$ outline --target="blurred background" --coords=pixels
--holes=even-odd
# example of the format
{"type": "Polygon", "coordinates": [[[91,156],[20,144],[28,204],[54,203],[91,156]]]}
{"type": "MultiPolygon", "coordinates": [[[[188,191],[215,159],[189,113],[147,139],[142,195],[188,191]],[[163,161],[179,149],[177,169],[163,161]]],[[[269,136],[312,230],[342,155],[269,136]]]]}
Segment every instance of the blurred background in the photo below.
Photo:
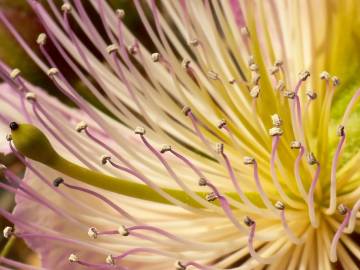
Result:
{"type": "MultiPolygon", "coordinates": [[[[47,77],[32,61],[17,43],[16,41],[3,25],[0,22],[0,59],[12,68],[19,68],[26,79],[35,85],[39,86],[47,91],[52,95],[56,96],[63,102],[71,106],[75,106],[55,89],[47,77]]],[[[39,53],[36,42],[37,35],[44,31],[36,16],[28,4],[26,0],[0,0],[0,9],[11,22],[22,36],[33,49],[35,51],[39,53]]],[[[0,245],[1,256],[5,256],[19,261],[39,265],[39,259],[36,254],[27,248],[26,244],[22,240],[13,238],[6,240],[1,233],[0,245]]],[[[126,10],[125,23],[141,40],[146,46],[151,48],[153,44],[149,44],[146,32],[137,16],[135,8],[131,0],[106,0],[112,5],[114,9],[119,8],[126,10]]],[[[104,111],[107,109],[101,108],[101,104],[97,104],[95,100],[77,78],[73,76],[71,72],[65,73],[68,69],[64,68],[63,71],[71,82],[84,97],[104,111]]],[[[24,167],[11,155],[4,156],[0,153],[0,162],[15,172],[21,177],[24,172],[24,167]]],[[[0,207],[11,212],[14,207],[14,194],[8,192],[0,188],[0,207]]],[[[48,44],[49,52],[59,65],[67,66],[57,54],[52,45],[48,44]]],[[[88,2],[83,0],[83,2],[90,14],[90,19],[99,20],[95,12],[88,2]]],[[[0,228],[10,225],[7,220],[0,216],[0,228]]],[[[60,7],[63,2],[62,0],[53,0],[60,7]]],[[[0,144],[5,143],[5,138],[0,138],[0,144]]],[[[0,181],[4,181],[3,175],[0,175],[0,181]]],[[[46,0],[41,1],[46,7],[46,0]]],[[[95,23],[95,25],[101,25],[101,23],[95,23]]]]}

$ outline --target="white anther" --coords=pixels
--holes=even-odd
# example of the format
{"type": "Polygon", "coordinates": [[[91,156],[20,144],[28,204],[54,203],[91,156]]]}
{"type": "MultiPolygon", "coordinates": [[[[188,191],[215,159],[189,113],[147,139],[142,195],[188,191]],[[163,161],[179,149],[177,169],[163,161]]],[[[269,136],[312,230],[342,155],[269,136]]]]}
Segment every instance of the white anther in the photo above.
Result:
{"type": "Polygon", "coordinates": [[[7,134],[6,137],[6,139],[8,142],[12,141],[12,135],[11,134],[7,134]]]}
{"type": "Polygon", "coordinates": [[[253,87],[250,91],[250,96],[253,98],[257,98],[259,96],[260,92],[260,87],[257,85],[253,87]]]}
{"type": "Polygon", "coordinates": [[[317,94],[312,90],[310,90],[306,92],[306,94],[310,100],[313,100],[317,98],[317,94]]]}
{"type": "Polygon", "coordinates": [[[186,266],[181,263],[180,261],[176,261],[174,265],[175,266],[175,270],[186,270],[186,266]]]}
{"type": "Polygon", "coordinates": [[[272,136],[281,136],[283,134],[283,130],[281,128],[277,127],[273,127],[269,129],[269,135],[272,136]]]}
{"type": "Polygon", "coordinates": [[[136,55],[138,51],[138,47],[135,43],[134,45],[129,45],[127,48],[128,52],[132,55],[136,55]]]}
{"type": "Polygon", "coordinates": [[[279,210],[284,210],[285,208],[285,206],[283,202],[279,201],[277,201],[274,206],[279,210]]]}
{"type": "Polygon", "coordinates": [[[35,93],[31,92],[27,92],[25,96],[26,100],[31,101],[36,101],[36,97],[37,98],[35,93]]]}
{"type": "Polygon", "coordinates": [[[86,122],[85,121],[81,121],[76,125],[75,129],[77,132],[81,132],[87,128],[88,127],[86,122]]]}
{"type": "Polygon", "coordinates": [[[249,36],[250,34],[248,29],[245,25],[244,27],[241,27],[240,30],[241,35],[245,36],[249,36]]]}
{"type": "Polygon", "coordinates": [[[191,108],[188,106],[184,106],[182,110],[182,112],[185,116],[189,116],[187,115],[191,112],[191,108]]]}
{"type": "Polygon", "coordinates": [[[295,92],[291,91],[285,91],[284,90],[283,95],[289,99],[294,99],[295,97],[295,92]]]}
{"type": "Polygon", "coordinates": [[[283,61],[279,59],[274,62],[274,66],[279,67],[281,67],[283,65],[283,61]]]}
{"type": "Polygon", "coordinates": [[[244,223],[248,226],[250,227],[251,226],[255,223],[254,220],[253,221],[250,217],[246,216],[244,219],[244,223]]]}
{"type": "Polygon", "coordinates": [[[251,165],[255,163],[255,158],[246,156],[246,157],[243,158],[243,163],[246,165],[251,165]]]}
{"type": "Polygon", "coordinates": [[[165,145],[162,145],[160,152],[163,153],[170,151],[171,151],[172,147],[171,149],[171,145],[163,144],[165,145]]]}
{"type": "Polygon", "coordinates": [[[107,155],[102,155],[100,158],[102,164],[104,165],[109,161],[111,160],[111,157],[107,155]]]}
{"type": "Polygon", "coordinates": [[[217,126],[219,129],[224,128],[222,127],[226,126],[226,124],[227,124],[225,119],[221,119],[223,120],[220,120],[217,126]]]}
{"type": "Polygon", "coordinates": [[[205,198],[206,200],[210,202],[210,201],[214,201],[219,197],[213,192],[210,193],[205,196],[205,198]]]}
{"type": "Polygon", "coordinates": [[[92,228],[89,228],[88,232],[88,236],[92,239],[97,239],[98,233],[97,229],[94,227],[90,227],[92,228]]]}
{"type": "Polygon", "coordinates": [[[254,59],[254,58],[251,54],[248,59],[248,64],[249,68],[252,64],[255,64],[254,59]]]}
{"type": "Polygon", "coordinates": [[[269,70],[270,74],[273,75],[274,75],[279,72],[279,68],[276,66],[272,66],[269,70]]]}
{"type": "Polygon", "coordinates": [[[198,39],[193,39],[189,41],[188,44],[192,46],[196,47],[200,44],[199,43],[198,39]]]}
{"type": "Polygon", "coordinates": [[[345,127],[343,125],[339,125],[337,129],[337,136],[341,137],[345,135],[345,127]]]}
{"type": "Polygon", "coordinates": [[[329,80],[330,78],[330,74],[326,71],[322,71],[320,74],[320,79],[323,80],[329,80]]]}
{"type": "Polygon", "coordinates": [[[255,64],[251,64],[249,67],[251,71],[255,71],[255,72],[259,70],[258,66],[255,64]]]}
{"type": "Polygon", "coordinates": [[[285,89],[285,85],[284,81],[280,80],[279,80],[276,85],[275,88],[275,90],[277,90],[281,92],[282,91],[285,89]]]}
{"type": "Polygon", "coordinates": [[[348,210],[346,206],[343,204],[339,204],[337,209],[339,213],[339,214],[344,215],[346,214],[348,210]]]}
{"type": "Polygon", "coordinates": [[[68,261],[71,263],[75,263],[79,261],[78,255],[77,257],[75,254],[71,254],[68,258],[68,261]]]}
{"type": "Polygon", "coordinates": [[[152,53],[151,56],[152,61],[155,62],[159,62],[159,61],[161,57],[161,55],[160,54],[156,52],[157,53],[152,53]]]}
{"type": "Polygon", "coordinates": [[[47,75],[50,76],[57,75],[59,72],[60,71],[56,68],[51,68],[47,71],[47,75]]]}
{"type": "Polygon", "coordinates": [[[22,72],[18,69],[17,68],[13,69],[10,73],[10,77],[13,79],[17,78],[20,74],[22,72]]]}
{"type": "Polygon", "coordinates": [[[299,141],[292,141],[290,144],[290,148],[293,149],[300,149],[301,147],[301,142],[299,141]]]}
{"type": "Polygon", "coordinates": [[[304,71],[299,73],[299,79],[303,81],[304,81],[310,76],[310,72],[306,70],[304,71]]]}
{"type": "Polygon", "coordinates": [[[340,79],[338,77],[334,76],[331,78],[333,85],[334,86],[338,86],[340,83],[340,79]]]}
{"type": "Polygon", "coordinates": [[[119,234],[123,236],[128,236],[130,233],[128,229],[123,225],[121,225],[118,229],[119,234]]]}
{"type": "Polygon", "coordinates": [[[270,116],[272,117],[271,118],[272,122],[275,127],[280,127],[282,124],[282,120],[278,114],[274,114],[270,116]]]}
{"type": "Polygon", "coordinates": [[[199,179],[198,185],[201,186],[207,186],[207,180],[206,179],[202,177],[202,178],[199,179]]]}
{"type": "Polygon", "coordinates": [[[61,6],[61,10],[64,12],[70,12],[72,8],[72,7],[69,3],[65,3],[61,6]]]}
{"type": "Polygon", "coordinates": [[[141,135],[145,135],[146,132],[144,128],[139,126],[137,127],[136,127],[134,131],[136,133],[134,134],[141,135]]]}
{"type": "Polygon", "coordinates": [[[115,44],[109,44],[111,45],[107,46],[106,50],[108,54],[110,54],[114,52],[117,52],[118,48],[115,44]]]}
{"type": "Polygon", "coordinates": [[[224,144],[222,143],[217,143],[216,146],[216,151],[218,154],[222,154],[224,150],[224,144]]]}
{"type": "Polygon", "coordinates": [[[122,9],[116,9],[115,14],[116,12],[116,16],[120,19],[123,19],[125,16],[125,11],[122,9]]]}
{"type": "Polygon", "coordinates": [[[107,256],[105,260],[107,264],[111,265],[115,265],[115,261],[113,255],[111,255],[111,254],[107,256]]]}
{"type": "Polygon", "coordinates": [[[310,152],[306,155],[306,159],[309,165],[314,165],[318,163],[318,161],[316,159],[315,155],[311,152],[310,152]]]}
{"type": "Polygon", "coordinates": [[[258,85],[261,78],[260,74],[256,72],[254,73],[253,74],[252,78],[252,82],[254,85],[258,85]]]}
{"type": "Polygon", "coordinates": [[[46,44],[47,39],[47,35],[44,33],[40,33],[37,38],[36,40],[37,44],[42,46],[46,44]]]}
{"type": "Polygon", "coordinates": [[[183,59],[181,65],[182,68],[184,69],[188,69],[190,67],[191,61],[188,59],[183,59]]]}
{"type": "Polygon", "coordinates": [[[5,239],[6,237],[6,239],[10,237],[13,233],[13,228],[9,226],[5,227],[3,230],[3,235],[5,239]]]}
{"type": "Polygon", "coordinates": [[[218,80],[219,78],[219,77],[218,73],[215,72],[211,70],[209,72],[208,70],[207,76],[209,79],[214,80],[218,80]]]}

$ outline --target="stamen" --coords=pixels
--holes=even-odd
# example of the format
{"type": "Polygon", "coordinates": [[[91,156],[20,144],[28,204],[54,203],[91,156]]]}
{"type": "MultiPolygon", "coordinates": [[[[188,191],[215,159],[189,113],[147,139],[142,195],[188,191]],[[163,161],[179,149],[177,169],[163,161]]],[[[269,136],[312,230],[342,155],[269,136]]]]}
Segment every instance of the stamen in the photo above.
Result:
{"type": "Polygon", "coordinates": [[[327,71],[322,71],[320,74],[320,78],[321,80],[325,80],[328,81],[329,80],[331,76],[330,75],[327,71]]]}
{"type": "Polygon", "coordinates": [[[303,156],[305,152],[305,148],[303,147],[299,141],[293,141],[290,146],[292,150],[293,149],[300,149],[300,150],[296,159],[294,167],[295,177],[298,189],[301,195],[305,201],[307,200],[308,196],[308,195],[305,190],[304,185],[303,185],[300,173],[300,163],[303,156]]]}
{"type": "Polygon", "coordinates": [[[311,165],[317,164],[317,168],[313,179],[309,190],[308,201],[308,203],[309,215],[312,226],[316,228],[318,227],[318,223],[316,220],[315,213],[314,194],[316,186],[317,183],[320,175],[320,169],[321,171],[320,163],[316,161],[316,160],[312,153],[308,153],[313,155],[309,159],[309,155],[308,158],[308,163],[311,165]]]}
{"type": "Polygon", "coordinates": [[[281,128],[277,127],[272,127],[274,128],[270,128],[269,131],[269,135],[273,137],[277,137],[282,135],[283,134],[283,130],[281,128]]]}
{"type": "Polygon", "coordinates": [[[13,131],[17,130],[19,127],[19,125],[15,122],[11,122],[9,125],[10,129],[13,131]]]}
{"type": "Polygon", "coordinates": [[[88,127],[86,122],[82,121],[80,122],[76,125],[75,130],[80,133],[88,127]]]}
{"type": "Polygon", "coordinates": [[[8,239],[12,234],[13,236],[13,228],[9,226],[8,226],[4,228],[3,231],[3,235],[5,239],[8,239]]]}
{"type": "Polygon", "coordinates": [[[107,264],[111,265],[115,265],[115,261],[113,255],[111,255],[111,254],[107,256],[105,260],[107,264]]]}
{"type": "Polygon", "coordinates": [[[250,96],[255,99],[258,98],[258,97],[260,93],[260,87],[257,85],[255,85],[250,91],[250,96]]]}
{"type": "Polygon", "coordinates": [[[350,210],[345,206],[341,204],[340,204],[338,208],[339,212],[341,215],[345,215],[345,217],[343,221],[336,232],[332,241],[330,251],[330,261],[332,262],[336,262],[337,260],[337,252],[336,254],[337,246],[338,242],[345,228],[348,224],[350,219],[351,214],[351,210],[350,210]]]}
{"type": "Polygon", "coordinates": [[[282,120],[278,114],[274,114],[270,116],[272,117],[271,118],[272,122],[275,127],[280,127],[282,124],[282,120]]]}
{"type": "Polygon", "coordinates": [[[13,79],[15,79],[20,75],[21,71],[18,69],[17,68],[13,69],[10,73],[10,77],[13,79]]]}
{"type": "Polygon", "coordinates": [[[153,62],[159,62],[161,58],[161,55],[158,53],[153,53],[152,55],[151,53],[151,58],[153,62]]]}
{"type": "Polygon", "coordinates": [[[175,270],[186,270],[186,266],[179,261],[176,261],[174,267],[175,265],[175,270]]]}
{"type": "Polygon", "coordinates": [[[306,94],[310,101],[311,100],[315,100],[317,98],[317,94],[318,93],[314,92],[314,90],[308,90],[306,93],[306,94]]]}
{"type": "Polygon", "coordinates": [[[96,228],[94,227],[90,227],[92,228],[89,228],[88,232],[88,236],[92,239],[97,239],[98,235],[98,232],[96,228]]]}
{"type": "Polygon", "coordinates": [[[37,38],[36,43],[41,46],[44,46],[46,43],[47,39],[47,35],[44,33],[40,33],[37,38]]]}
{"type": "Polygon", "coordinates": [[[126,14],[124,10],[122,9],[116,9],[115,14],[116,12],[116,14],[119,19],[123,19],[124,18],[126,14]]]}

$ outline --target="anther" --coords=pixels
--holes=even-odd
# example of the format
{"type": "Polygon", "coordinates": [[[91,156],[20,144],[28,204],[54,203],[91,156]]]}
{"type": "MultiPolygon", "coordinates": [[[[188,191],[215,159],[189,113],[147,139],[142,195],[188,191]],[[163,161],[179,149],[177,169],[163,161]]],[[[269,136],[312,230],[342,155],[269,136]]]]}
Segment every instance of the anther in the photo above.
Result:
{"type": "Polygon", "coordinates": [[[59,72],[60,71],[56,68],[51,68],[47,71],[47,75],[50,77],[51,76],[57,75],[59,72]]]}
{"type": "Polygon", "coordinates": [[[236,83],[236,79],[232,78],[234,79],[230,79],[228,80],[229,84],[233,85],[234,84],[236,83]]]}
{"type": "Polygon", "coordinates": [[[253,87],[250,91],[250,96],[253,98],[257,98],[259,95],[260,91],[260,87],[257,85],[253,87]]]}
{"type": "Polygon", "coordinates": [[[129,228],[127,228],[123,225],[121,225],[118,229],[119,234],[123,236],[128,236],[130,233],[128,229],[129,228]]]}
{"type": "Polygon", "coordinates": [[[330,78],[330,74],[326,71],[322,71],[320,74],[320,79],[323,80],[329,80],[330,78]]]}
{"type": "Polygon", "coordinates": [[[256,222],[250,218],[251,217],[246,216],[243,221],[244,221],[245,224],[250,227],[256,222]]]}
{"type": "Polygon", "coordinates": [[[248,59],[248,65],[249,67],[254,64],[255,64],[254,58],[251,54],[248,59]]]}
{"type": "Polygon", "coordinates": [[[285,86],[285,85],[284,81],[280,80],[279,80],[276,85],[275,88],[275,90],[281,91],[280,92],[284,90],[285,86]]]}
{"type": "Polygon", "coordinates": [[[79,122],[76,126],[75,129],[75,130],[80,133],[81,132],[84,130],[88,127],[86,122],[84,121],[79,122]]]}
{"type": "Polygon", "coordinates": [[[188,44],[192,46],[196,47],[200,44],[199,43],[198,39],[193,39],[189,41],[188,44]]]}
{"type": "Polygon", "coordinates": [[[280,127],[282,124],[282,120],[278,114],[274,114],[270,116],[272,117],[271,118],[272,122],[275,127],[280,127]]]}
{"type": "Polygon", "coordinates": [[[15,79],[20,75],[21,71],[18,69],[17,68],[13,69],[10,73],[10,77],[13,79],[15,79]]]}
{"type": "Polygon", "coordinates": [[[77,257],[75,254],[71,254],[68,258],[68,261],[71,263],[75,263],[79,261],[78,255],[77,257]]]}
{"type": "Polygon", "coordinates": [[[219,78],[219,77],[218,73],[215,72],[211,70],[209,72],[208,70],[207,76],[209,79],[214,80],[218,80],[219,78]]]}
{"type": "Polygon", "coordinates": [[[348,210],[346,206],[343,204],[339,204],[339,205],[337,209],[340,215],[344,215],[346,214],[348,210]]]}
{"type": "Polygon", "coordinates": [[[269,131],[269,135],[272,136],[281,136],[283,134],[283,130],[281,128],[277,127],[272,127],[274,128],[270,128],[269,131]]]}
{"type": "Polygon", "coordinates": [[[11,122],[9,125],[10,129],[13,131],[17,130],[19,127],[18,123],[14,122],[11,122]]]}
{"type": "Polygon", "coordinates": [[[203,178],[200,178],[198,183],[200,187],[201,186],[207,186],[207,180],[206,179],[202,177],[203,178]]]}
{"type": "Polygon", "coordinates": [[[61,177],[57,177],[57,178],[53,180],[53,186],[55,187],[59,187],[63,182],[64,184],[64,179],[61,177]]]}
{"type": "Polygon", "coordinates": [[[279,68],[276,66],[272,66],[269,70],[270,74],[273,75],[274,75],[279,72],[279,68]]]}
{"type": "Polygon", "coordinates": [[[182,114],[183,112],[185,116],[189,116],[187,115],[191,112],[191,108],[188,106],[184,106],[182,110],[182,114]]]}
{"type": "Polygon", "coordinates": [[[334,76],[331,78],[333,85],[334,86],[338,86],[340,83],[340,79],[338,77],[334,76]]]}
{"type": "Polygon", "coordinates": [[[111,157],[107,155],[102,155],[100,159],[102,164],[103,165],[104,165],[109,161],[111,160],[111,157]]]}
{"type": "Polygon", "coordinates": [[[312,90],[308,90],[306,93],[306,95],[307,95],[309,99],[313,100],[317,98],[317,94],[312,90]]]}
{"type": "Polygon", "coordinates": [[[61,6],[61,10],[64,12],[70,12],[72,8],[70,4],[69,3],[65,3],[61,6]]]}
{"type": "Polygon", "coordinates": [[[206,201],[210,202],[213,201],[214,201],[219,197],[213,192],[210,193],[205,196],[206,201]]]}
{"type": "Polygon", "coordinates": [[[186,270],[186,266],[181,263],[180,261],[176,261],[174,265],[175,266],[175,270],[186,270]]]}
{"type": "Polygon", "coordinates": [[[125,11],[122,9],[116,9],[115,14],[116,12],[116,16],[120,19],[123,19],[125,16],[125,11]]]}
{"type": "Polygon", "coordinates": [[[117,52],[118,48],[115,44],[109,44],[111,45],[107,46],[106,50],[108,54],[110,54],[114,52],[117,52]]]}
{"type": "Polygon", "coordinates": [[[343,125],[339,125],[337,129],[337,136],[342,137],[345,135],[345,127],[343,125]]]}
{"type": "Polygon", "coordinates": [[[254,73],[252,78],[252,82],[254,85],[258,85],[261,78],[260,74],[256,72],[257,73],[254,73]]]}
{"type": "Polygon", "coordinates": [[[12,142],[12,135],[11,134],[7,134],[6,137],[6,141],[10,142],[11,140],[12,142]]]}
{"type": "Polygon", "coordinates": [[[274,66],[279,67],[281,67],[283,65],[283,61],[279,59],[274,62],[274,66]]]}
{"type": "Polygon", "coordinates": [[[37,44],[43,46],[46,44],[47,39],[47,35],[44,33],[40,33],[37,38],[36,41],[37,44]]]}
{"type": "Polygon", "coordinates": [[[296,94],[294,93],[296,92],[290,91],[284,91],[283,94],[284,96],[290,99],[294,99],[296,94]]]}
{"type": "Polygon", "coordinates": [[[221,129],[225,126],[227,125],[225,124],[227,124],[225,119],[221,119],[223,120],[220,120],[217,126],[220,130],[221,129]]]}
{"type": "Polygon", "coordinates": [[[217,143],[216,146],[216,151],[218,154],[222,154],[224,150],[224,144],[222,143],[217,143]]]}
{"type": "Polygon", "coordinates": [[[301,142],[299,141],[292,141],[290,144],[290,148],[293,149],[300,149],[301,147],[301,142]]]}
{"type": "Polygon", "coordinates": [[[144,128],[139,126],[137,127],[136,127],[134,131],[136,133],[134,134],[141,135],[145,135],[146,132],[144,128]]]}
{"type": "Polygon", "coordinates": [[[162,154],[166,152],[171,151],[172,147],[171,149],[171,145],[163,144],[165,145],[162,145],[160,152],[161,154],[162,152],[162,154]]]}
{"type": "Polygon", "coordinates": [[[6,239],[10,237],[13,233],[13,228],[9,226],[5,227],[3,230],[3,235],[5,239],[6,237],[6,239]]]}
{"type": "Polygon", "coordinates": [[[241,27],[240,30],[241,35],[245,36],[249,36],[250,34],[248,29],[245,25],[244,27],[241,27]]]}
{"type": "Polygon", "coordinates": [[[285,208],[285,206],[283,202],[279,201],[277,201],[274,206],[279,210],[284,210],[285,208]]]}
{"type": "Polygon", "coordinates": [[[311,152],[309,152],[308,154],[307,152],[306,159],[309,165],[314,165],[318,163],[318,162],[315,157],[315,155],[311,152]]]}
{"type": "Polygon", "coordinates": [[[96,228],[94,227],[90,227],[92,228],[89,228],[88,232],[88,236],[92,239],[97,239],[98,235],[98,232],[96,228]]]}
{"type": "Polygon", "coordinates": [[[250,70],[255,72],[259,70],[258,66],[256,64],[252,64],[249,66],[250,70]]]}
{"type": "Polygon", "coordinates": [[[152,61],[155,62],[159,62],[159,61],[161,57],[161,55],[160,54],[156,52],[157,53],[152,53],[151,56],[152,61]]]}
{"type": "Polygon", "coordinates": [[[7,168],[4,164],[0,164],[0,172],[5,172],[3,171],[7,170],[7,168]]]}
{"type": "Polygon", "coordinates": [[[181,65],[183,69],[188,69],[190,67],[191,61],[188,59],[183,59],[181,65]]]}
{"type": "Polygon", "coordinates": [[[27,92],[25,96],[26,100],[31,101],[36,101],[36,94],[32,92],[27,92]]]}
{"type": "Polygon", "coordinates": [[[251,165],[255,163],[255,158],[251,157],[244,157],[243,162],[245,165],[251,165]]]}
{"type": "Polygon", "coordinates": [[[111,265],[115,265],[115,261],[113,255],[111,255],[111,254],[107,256],[105,260],[107,264],[111,265]]]}
{"type": "Polygon", "coordinates": [[[129,45],[127,48],[127,49],[129,53],[129,54],[134,55],[136,55],[138,51],[138,47],[135,43],[134,45],[129,45]]]}
{"type": "Polygon", "coordinates": [[[305,71],[299,73],[299,79],[303,81],[306,81],[309,76],[310,76],[310,72],[305,70],[305,71]]]}

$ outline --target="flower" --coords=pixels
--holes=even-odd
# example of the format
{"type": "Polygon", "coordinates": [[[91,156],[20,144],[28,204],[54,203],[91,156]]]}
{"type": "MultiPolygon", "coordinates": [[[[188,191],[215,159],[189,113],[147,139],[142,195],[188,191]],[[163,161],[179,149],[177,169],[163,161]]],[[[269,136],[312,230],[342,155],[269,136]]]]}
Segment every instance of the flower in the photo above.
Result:
{"type": "MultiPolygon", "coordinates": [[[[140,1],[134,0],[135,7],[157,51],[151,53],[128,31],[123,22],[125,11],[111,9],[105,1],[89,1],[98,12],[101,26],[95,25],[79,0],[63,3],[60,12],[52,1],[48,1],[53,18],[38,1],[28,1],[46,30],[36,39],[43,57],[35,55],[0,12],[0,18],[36,63],[50,78],[57,89],[76,104],[76,108],[69,108],[25,80],[18,69],[11,70],[3,62],[0,68],[2,80],[0,121],[11,129],[6,144],[27,168],[23,180],[6,167],[2,167],[7,183],[0,186],[16,193],[16,207],[12,214],[1,209],[2,215],[14,224],[16,228],[5,228],[4,235],[23,238],[31,248],[40,254],[43,267],[51,269],[220,269],[261,269],[270,264],[270,269],[332,269],[336,261],[345,269],[356,269],[359,257],[359,247],[354,237],[359,228],[357,213],[360,207],[357,168],[358,130],[353,127],[357,122],[356,113],[351,115],[360,94],[354,87],[357,64],[345,64],[358,56],[352,37],[342,33],[358,34],[358,28],[351,13],[356,9],[356,2],[305,1],[162,1],[161,13],[154,1],[146,2],[154,20],[150,22],[140,1]],[[102,105],[98,107],[82,98],[47,51],[47,38],[51,41],[71,69],[102,105]],[[79,38],[74,29],[75,22],[87,38],[79,38]]],[[[3,264],[19,267],[21,263],[2,258],[3,264]]]]}

